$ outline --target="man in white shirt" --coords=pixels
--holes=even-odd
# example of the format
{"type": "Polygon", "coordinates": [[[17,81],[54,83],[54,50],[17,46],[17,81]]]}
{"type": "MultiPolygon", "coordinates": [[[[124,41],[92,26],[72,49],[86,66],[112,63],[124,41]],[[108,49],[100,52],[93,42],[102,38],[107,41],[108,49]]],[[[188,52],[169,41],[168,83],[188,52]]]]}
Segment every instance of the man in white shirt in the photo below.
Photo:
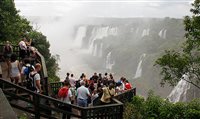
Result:
{"type": "Polygon", "coordinates": [[[35,89],[31,91],[36,91],[38,93],[42,93],[40,81],[41,79],[40,74],[38,73],[41,69],[41,64],[37,63],[35,65],[35,71],[34,69],[31,73],[30,71],[30,76],[28,77],[31,77],[32,76],[34,81],[32,82],[34,82],[33,86],[35,89]]]}
{"type": "Polygon", "coordinates": [[[26,38],[23,38],[19,43],[20,52],[20,56],[23,60],[25,58],[27,51],[26,38]]]}
{"type": "Polygon", "coordinates": [[[91,97],[90,93],[88,89],[88,88],[85,87],[85,83],[82,79],[80,82],[81,88],[80,86],[77,90],[77,102],[78,106],[87,107],[88,106],[88,102],[86,101],[88,101],[88,97],[91,97]]]}

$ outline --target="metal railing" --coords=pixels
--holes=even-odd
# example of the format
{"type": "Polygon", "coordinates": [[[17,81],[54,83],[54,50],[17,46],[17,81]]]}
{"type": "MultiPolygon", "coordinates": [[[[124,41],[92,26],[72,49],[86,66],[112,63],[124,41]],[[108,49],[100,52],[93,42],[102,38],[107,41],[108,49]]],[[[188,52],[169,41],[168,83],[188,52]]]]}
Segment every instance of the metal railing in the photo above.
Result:
{"type": "Polygon", "coordinates": [[[43,95],[36,93],[33,92],[14,84],[8,81],[1,79],[0,80],[0,87],[3,91],[7,98],[10,102],[11,106],[24,111],[27,112],[34,114],[36,119],[40,119],[40,117],[55,119],[59,119],[60,117],[60,113],[64,113],[80,119],[123,119],[123,104],[119,101],[115,99],[113,99],[113,104],[105,105],[101,106],[87,107],[80,107],[76,105],[64,103],[62,101],[43,95]],[[60,108],[59,109],[59,105],[63,105],[72,108],[72,112],[67,111],[60,108]],[[22,106],[27,104],[29,104],[28,103],[34,106],[31,108],[27,108],[26,106],[22,106]],[[22,103],[17,103],[15,102],[16,100],[22,103]],[[18,94],[15,94],[17,90],[18,94]],[[11,92],[10,88],[11,89],[13,90],[11,92]],[[25,95],[20,95],[23,94],[25,95]],[[15,101],[12,100],[14,99],[15,101]]]}

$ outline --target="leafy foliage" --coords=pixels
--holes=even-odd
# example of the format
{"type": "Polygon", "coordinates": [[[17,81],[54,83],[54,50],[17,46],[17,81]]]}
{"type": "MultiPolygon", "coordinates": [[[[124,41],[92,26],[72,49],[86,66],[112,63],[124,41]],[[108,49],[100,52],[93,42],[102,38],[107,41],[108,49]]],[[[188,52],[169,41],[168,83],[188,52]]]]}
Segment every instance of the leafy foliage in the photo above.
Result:
{"type": "Polygon", "coordinates": [[[30,22],[26,19],[22,17],[17,13],[20,12],[16,10],[15,5],[13,1],[14,0],[1,0],[0,3],[0,27],[1,25],[0,34],[0,41],[4,41],[9,40],[15,41],[19,40],[21,36],[28,32],[32,30],[32,26],[29,25],[30,22]]]}
{"type": "Polygon", "coordinates": [[[34,30],[35,31],[30,32],[28,35],[29,38],[33,40],[32,41],[34,45],[34,47],[36,47],[39,52],[44,56],[46,63],[47,68],[48,70],[47,72],[49,77],[49,81],[52,82],[59,81],[59,77],[55,74],[58,72],[59,68],[57,61],[59,58],[59,56],[55,57],[57,56],[52,56],[50,53],[49,47],[50,49],[50,43],[47,41],[46,36],[45,36],[41,33],[34,30]]]}
{"type": "Polygon", "coordinates": [[[176,103],[172,103],[167,100],[165,100],[158,96],[156,96],[151,92],[150,92],[147,99],[145,101],[143,97],[138,96],[134,96],[132,102],[126,104],[125,106],[124,115],[124,119],[199,119],[200,117],[200,99],[197,99],[190,102],[184,102],[186,103],[180,102],[176,103]]]}
{"type": "Polygon", "coordinates": [[[46,63],[49,80],[52,82],[53,81],[59,81],[59,78],[56,73],[58,72],[59,68],[57,61],[59,56],[52,56],[49,49],[50,45],[46,38],[42,33],[35,30],[33,30],[32,26],[31,26],[29,21],[18,14],[20,12],[16,10],[13,0],[0,0],[0,27],[1,25],[0,34],[0,42],[2,45],[4,41],[8,41],[7,40],[12,42],[12,44],[18,44],[21,38],[26,37],[29,39],[33,39],[34,46],[35,46],[40,53],[44,56],[46,63]]]}
{"type": "Polygon", "coordinates": [[[200,16],[200,8],[199,10],[200,4],[200,0],[195,0],[193,4],[191,5],[194,7],[190,10],[193,14],[193,16],[192,17],[186,16],[184,20],[185,30],[186,31],[185,36],[187,40],[186,41],[183,45],[182,50],[183,51],[169,51],[171,50],[166,51],[164,55],[160,58],[158,58],[155,64],[160,66],[161,68],[161,74],[163,77],[161,83],[163,85],[167,82],[173,86],[180,80],[181,76],[185,73],[189,73],[191,75],[190,76],[189,80],[185,80],[188,82],[199,88],[200,88],[199,84],[200,82],[200,68],[199,70],[200,64],[200,16]]]}

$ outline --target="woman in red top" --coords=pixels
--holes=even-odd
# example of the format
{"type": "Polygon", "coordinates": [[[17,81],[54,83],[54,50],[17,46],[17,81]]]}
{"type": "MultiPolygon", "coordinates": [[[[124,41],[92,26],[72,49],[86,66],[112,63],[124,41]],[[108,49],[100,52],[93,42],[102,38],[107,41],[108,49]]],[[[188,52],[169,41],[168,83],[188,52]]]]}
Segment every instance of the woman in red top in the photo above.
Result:
{"type": "Polygon", "coordinates": [[[125,80],[125,90],[130,90],[132,87],[128,80],[125,80]]]}

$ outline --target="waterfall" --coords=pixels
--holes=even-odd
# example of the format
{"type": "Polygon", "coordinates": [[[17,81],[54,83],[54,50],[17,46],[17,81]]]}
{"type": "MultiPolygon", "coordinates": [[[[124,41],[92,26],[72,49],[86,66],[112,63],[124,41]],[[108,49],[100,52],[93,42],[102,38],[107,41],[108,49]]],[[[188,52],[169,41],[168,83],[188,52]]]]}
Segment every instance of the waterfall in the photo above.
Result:
{"type": "Polygon", "coordinates": [[[184,74],[181,79],[178,83],[174,88],[167,98],[168,98],[170,102],[175,102],[173,103],[177,102],[181,101],[179,100],[185,101],[187,100],[186,96],[188,88],[189,90],[190,88],[190,84],[184,80],[189,80],[189,78],[188,74],[184,74]]]}
{"type": "Polygon", "coordinates": [[[97,43],[94,44],[94,48],[93,53],[94,51],[93,56],[98,56],[97,50],[98,51],[97,47],[97,43]]]}
{"type": "Polygon", "coordinates": [[[167,29],[163,30],[165,29],[160,30],[160,32],[158,34],[161,38],[166,39],[166,35],[167,29]]]}
{"type": "Polygon", "coordinates": [[[144,37],[146,34],[146,29],[144,29],[142,33],[142,37],[144,37]]]}
{"type": "Polygon", "coordinates": [[[103,43],[101,43],[100,46],[99,52],[98,56],[101,57],[102,57],[103,53],[103,43]]]}
{"type": "Polygon", "coordinates": [[[94,28],[92,33],[92,37],[90,38],[89,49],[89,53],[92,53],[92,51],[94,48],[94,43],[96,39],[102,39],[104,37],[108,36],[108,31],[109,27],[104,27],[102,28],[94,28]]]}
{"type": "Polygon", "coordinates": [[[75,46],[80,47],[82,46],[82,39],[86,36],[86,32],[87,28],[84,26],[79,27],[78,29],[74,43],[75,46]]]}
{"type": "Polygon", "coordinates": [[[163,34],[163,38],[166,39],[166,34],[167,30],[165,29],[163,34]]]}
{"type": "Polygon", "coordinates": [[[142,63],[144,59],[144,57],[147,55],[145,53],[141,55],[140,60],[138,64],[136,72],[134,78],[138,78],[142,76],[142,63]]]}
{"type": "Polygon", "coordinates": [[[115,63],[116,62],[112,61],[111,54],[111,52],[109,52],[106,57],[106,69],[110,70],[111,72],[112,70],[112,68],[115,63]]]}
{"type": "Polygon", "coordinates": [[[142,37],[147,36],[149,35],[150,29],[148,28],[149,29],[144,29],[142,33],[142,37]]]}
{"type": "Polygon", "coordinates": [[[162,28],[158,34],[161,38],[162,36],[162,34],[163,30],[162,28]]]}
{"type": "Polygon", "coordinates": [[[115,35],[113,36],[117,35],[118,30],[116,29],[118,28],[113,27],[115,28],[111,28],[108,26],[106,27],[95,27],[92,32],[92,34],[89,40],[89,50],[88,48],[89,54],[90,52],[93,56],[93,51],[95,48],[94,49],[95,45],[94,42],[96,41],[94,40],[101,39],[110,35],[115,35]]]}

